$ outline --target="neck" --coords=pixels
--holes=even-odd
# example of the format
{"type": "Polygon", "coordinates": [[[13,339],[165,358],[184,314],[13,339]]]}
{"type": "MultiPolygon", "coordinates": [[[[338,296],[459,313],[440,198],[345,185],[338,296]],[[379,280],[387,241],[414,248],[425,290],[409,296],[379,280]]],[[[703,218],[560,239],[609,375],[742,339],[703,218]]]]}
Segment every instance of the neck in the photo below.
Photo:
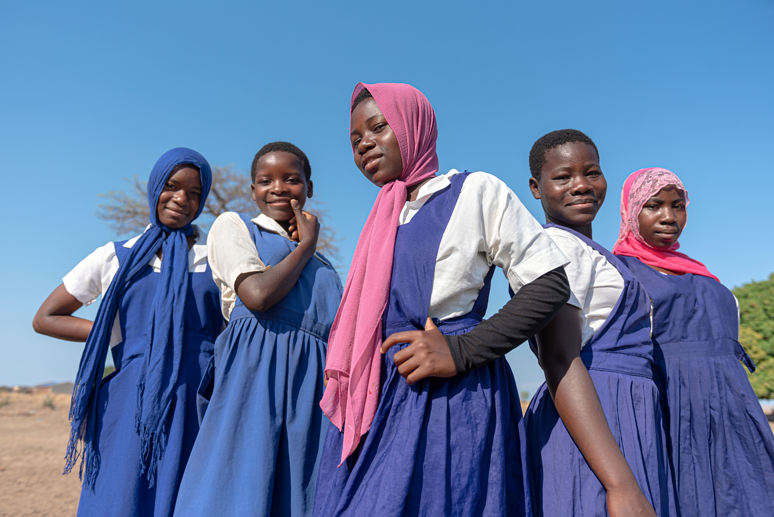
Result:
{"type": "Polygon", "coordinates": [[[419,190],[422,186],[430,180],[434,178],[435,176],[432,178],[429,178],[417,184],[407,187],[407,201],[414,201],[417,199],[419,190]]]}
{"type": "Polygon", "coordinates": [[[588,238],[593,240],[592,231],[592,222],[586,225],[578,226],[568,224],[563,221],[554,220],[547,214],[545,214],[546,222],[555,224],[559,226],[565,227],[575,231],[588,238]]]}

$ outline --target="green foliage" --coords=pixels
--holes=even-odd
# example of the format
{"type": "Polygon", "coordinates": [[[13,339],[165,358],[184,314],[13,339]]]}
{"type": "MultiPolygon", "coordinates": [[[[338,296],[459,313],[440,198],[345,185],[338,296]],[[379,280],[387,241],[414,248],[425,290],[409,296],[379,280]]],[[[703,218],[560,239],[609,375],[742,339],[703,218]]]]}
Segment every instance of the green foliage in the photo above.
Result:
{"type": "Polygon", "coordinates": [[[115,371],[115,367],[111,365],[107,365],[109,366],[106,366],[103,372],[103,379],[115,371]]]}
{"type": "Polygon", "coordinates": [[[774,399],[774,273],[768,280],[746,284],[732,290],[739,301],[741,321],[740,336],[740,341],[757,366],[755,374],[747,374],[758,398],[774,399]]]}
{"type": "Polygon", "coordinates": [[[49,396],[46,396],[43,402],[43,406],[49,408],[54,409],[54,405],[53,404],[54,400],[52,396],[48,395],[49,396]]]}

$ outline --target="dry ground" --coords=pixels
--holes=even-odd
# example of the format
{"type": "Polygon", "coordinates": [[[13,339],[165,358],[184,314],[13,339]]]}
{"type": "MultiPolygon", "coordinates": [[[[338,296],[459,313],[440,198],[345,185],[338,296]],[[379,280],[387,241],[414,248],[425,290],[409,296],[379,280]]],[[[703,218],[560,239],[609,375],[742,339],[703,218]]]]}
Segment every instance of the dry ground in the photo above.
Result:
{"type": "Polygon", "coordinates": [[[35,516],[57,517],[75,515],[81,486],[76,472],[62,477],[63,459],[69,431],[68,412],[70,397],[66,395],[51,395],[52,406],[44,404],[47,396],[41,395],[0,393],[0,517],[35,516]]]}
{"type": "Polygon", "coordinates": [[[61,475],[64,464],[64,455],[69,434],[68,412],[70,399],[69,395],[50,395],[51,406],[44,405],[47,395],[0,393],[0,516],[72,516],[76,513],[80,489],[77,473],[66,476],[61,475]]]}

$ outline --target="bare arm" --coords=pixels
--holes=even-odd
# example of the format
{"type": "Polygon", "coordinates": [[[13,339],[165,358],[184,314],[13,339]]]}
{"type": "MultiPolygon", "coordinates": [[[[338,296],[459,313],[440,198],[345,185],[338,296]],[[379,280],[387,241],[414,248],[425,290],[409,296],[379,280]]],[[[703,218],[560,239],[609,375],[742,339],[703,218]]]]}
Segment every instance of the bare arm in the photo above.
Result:
{"type": "Polygon", "coordinates": [[[563,423],[591,468],[606,490],[608,510],[611,516],[655,516],[655,512],[644,496],[629,466],[612,434],[600,403],[595,387],[587,370],[580,357],[581,331],[580,309],[566,304],[553,320],[536,336],[541,364],[545,372],[547,386],[563,423]]]}
{"type": "Polygon", "coordinates": [[[316,216],[302,211],[294,199],[291,203],[296,214],[295,220],[299,241],[298,246],[284,259],[280,263],[261,272],[244,273],[235,280],[235,291],[246,307],[251,310],[261,312],[268,310],[288,294],[297,281],[307,263],[311,259],[315,252],[320,226],[316,216]]]}
{"type": "Polygon", "coordinates": [[[85,342],[93,325],[92,321],[72,316],[74,312],[84,305],[67,291],[62,283],[45,300],[37,312],[33,320],[33,327],[36,332],[63,340],[79,342],[85,342]]]}

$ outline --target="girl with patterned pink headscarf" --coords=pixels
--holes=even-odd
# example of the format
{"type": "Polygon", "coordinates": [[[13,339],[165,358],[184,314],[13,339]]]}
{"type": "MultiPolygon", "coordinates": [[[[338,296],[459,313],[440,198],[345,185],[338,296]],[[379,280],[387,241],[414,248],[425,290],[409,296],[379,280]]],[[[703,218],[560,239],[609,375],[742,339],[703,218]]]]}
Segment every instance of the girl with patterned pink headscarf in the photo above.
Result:
{"type": "Polygon", "coordinates": [[[538,325],[545,325],[570,295],[562,269],[567,260],[509,188],[497,178],[482,172],[459,172],[437,175],[439,164],[436,152],[437,127],[433,108],[422,93],[408,84],[360,84],[352,92],[350,137],[355,162],[364,176],[381,189],[359,238],[342,301],[329,340],[326,371],[329,380],[321,406],[331,421],[318,477],[315,505],[315,516],[368,515],[524,515],[531,512],[524,459],[526,449],[518,392],[507,361],[501,355],[478,367],[471,367],[471,349],[454,339],[482,323],[495,265],[504,271],[518,301],[531,291],[538,325]],[[553,300],[546,278],[561,277],[567,290],[553,300]]]}
{"type": "Polygon", "coordinates": [[[644,286],[652,300],[652,334],[661,375],[665,382],[668,411],[666,422],[671,443],[669,455],[682,516],[727,515],[774,516],[774,437],[742,365],[754,372],[755,366],[739,342],[739,321],[738,304],[733,295],[702,263],[678,252],[678,239],[687,221],[688,192],[678,177],[667,169],[650,168],[637,171],[626,180],[622,195],[620,235],[614,250],[644,286]]]}

